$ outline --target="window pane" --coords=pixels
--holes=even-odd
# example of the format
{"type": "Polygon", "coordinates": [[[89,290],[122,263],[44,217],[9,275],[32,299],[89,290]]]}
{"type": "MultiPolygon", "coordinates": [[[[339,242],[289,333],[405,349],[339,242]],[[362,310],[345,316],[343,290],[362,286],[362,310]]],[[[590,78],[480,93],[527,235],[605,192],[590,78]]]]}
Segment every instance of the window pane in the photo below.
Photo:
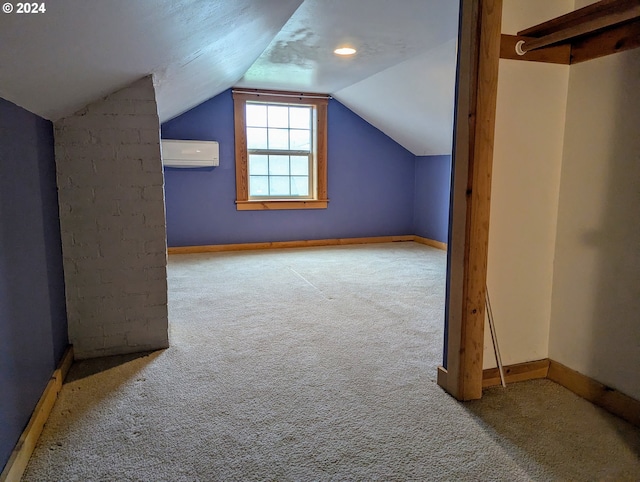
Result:
{"type": "Polygon", "coordinates": [[[247,145],[248,149],[265,149],[268,147],[267,142],[267,129],[263,128],[247,128],[247,145]]]}
{"type": "Polygon", "coordinates": [[[290,150],[310,150],[310,130],[290,130],[290,150]]]}
{"type": "Polygon", "coordinates": [[[284,129],[273,129],[269,128],[268,131],[269,140],[268,147],[270,149],[287,150],[289,149],[288,142],[288,130],[284,129]]]}
{"type": "Polygon", "coordinates": [[[269,175],[282,175],[289,176],[289,156],[275,156],[271,155],[273,156],[269,156],[269,175]]]}
{"type": "Polygon", "coordinates": [[[290,167],[291,165],[291,175],[297,175],[308,176],[309,172],[308,170],[309,166],[309,158],[306,156],[291,156],[290,167]]]}
{"type": "Polygon", "coordinates": [[[291,179],[291,195],[298,196],[309,196],[309,178],[305,176],[293,176],[289,179],[291,179]]]}
{"type": "Polygon", "coordinates": [[[288,128],[289,126],[288,114],[289,108],[286,106],[271,106],[271,104],[268,108],[268,127],[277,127],[288,128]]]}
{"type": "Polygon", "coordinates": [[[268,175],[268,156],[264,155],[249,155],[249,175],[268,175]]]}
{"type": "Polygon", "coordinates": [[[250,176],[250,196],[265,196],[269,194],[269,180],[268,176],[250,176]]]}
{"type": "Polygon", "coordinates": [[[252,104],[246,103],[246,125],[254,127],[267,127],[267,105],[262,105],[252,104]]]}
{"type": "Polygon", "coordinates": [[[311,107],[292,107],[289,109],[290,115],[290,128],[295,128],[310,129],[311,119],[311,107]]]}
{"type": "Polygon", "coordinates": [[[269,176],[270,185],[269,194],[273,196],[287,196],[290,194],[289,177],[287,176],[269,176]]]}

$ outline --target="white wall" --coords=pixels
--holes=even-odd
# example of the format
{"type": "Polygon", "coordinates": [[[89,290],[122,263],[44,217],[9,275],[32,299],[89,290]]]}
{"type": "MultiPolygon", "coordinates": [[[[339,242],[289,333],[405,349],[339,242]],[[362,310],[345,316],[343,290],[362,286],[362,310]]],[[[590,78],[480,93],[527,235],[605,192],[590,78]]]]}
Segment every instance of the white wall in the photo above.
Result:
{"type": "Polygon", "coordinates": [[[551,358],[640,400],[640,48],[575,65],[571,67],[561,183],[554,274],[549,354],[551,358]]]}
{"type": "MultiPolygon", "coordinates": [[[[500,60],[499,72],[489,244],[487,283],[491,298],[503,363],[512,364],[548,357],[548,346],[555,235],[569,70],[569,66],[509,60],[500,60]]],[[[510,34],[573,10],[573,0],[504,0],[502,32],[510,34]]],[[[495,366],[489,328],[485,327],[484,368],[495,366]]]]}
{"type": "Polygon", "coordinates": [[[89,105],[80,111],[55,123],[55,149],[69,334],[76,358],[87,358],[168,347],[168,334],[165,219],[162,164],[160,153],[160,129],[152,77],[146,77],[117,92],[89,105]]]}
{"type": "MultiPolygon", "coordinates": [[[[489,250],[488,280],[504,364],[510,364],[548,357],[640,400],[640,184],[640,50],[634,50],[567,67],[505,60],[500,62],[489,250]]],[[[572,2],[505,0],[502,33],[511,33],[573,9],[572,2]]],[[[495,366],[488,326],[485,332],[485,367],[495,366]]],[[[587,5],[594,0],[576,0],[575,9],[587,5]]]]}

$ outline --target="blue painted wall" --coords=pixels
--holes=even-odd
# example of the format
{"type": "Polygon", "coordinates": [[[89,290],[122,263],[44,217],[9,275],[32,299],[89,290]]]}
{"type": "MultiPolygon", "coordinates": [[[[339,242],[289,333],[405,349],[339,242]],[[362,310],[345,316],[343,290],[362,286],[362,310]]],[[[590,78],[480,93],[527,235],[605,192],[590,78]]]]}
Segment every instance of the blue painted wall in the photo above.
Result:
{"type": "Polygon", "coordinates": [[[418,156],[415,160],[415,192],[414,215],[414,234],[427,238],[447,243],[448,236],[451,169],[451,156],[447,155],[440,156],[418,156]]]}
{"type": "Polygon", "coordinates": [[[4,466],[67,345],[67,328],[53,142],[53,131],[51,123],[5,100],[0,98],[0,468],[4,466]]]}
{"type": "Polygon", "coordinates": [[[208,169],[165,169],[165,186],[168,245],[175,246],[258,242],[413,234],[415,156],[337,101],[330,100],[328,112],[328,179],[329,207],[324,210],[258,211],[237,211],[235,205],[235,187],[233,105],[231,91],[227,91],[162,125],[162,137],[168,139],[215,140],[220,143],[220,167],[208,169]]]}

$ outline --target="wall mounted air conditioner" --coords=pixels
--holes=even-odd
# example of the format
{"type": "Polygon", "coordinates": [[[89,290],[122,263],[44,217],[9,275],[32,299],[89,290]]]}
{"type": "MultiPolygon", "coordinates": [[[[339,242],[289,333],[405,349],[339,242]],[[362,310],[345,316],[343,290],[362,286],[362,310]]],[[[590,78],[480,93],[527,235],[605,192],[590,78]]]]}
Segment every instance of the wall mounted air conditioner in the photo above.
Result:
{"type": "Polygon", "coordinates": [[[215,141],[170,140],[161,139],[163,165],[166,167],[189,168],[204,167],[214,167],[219,165],[219,144],[215,141]]]}

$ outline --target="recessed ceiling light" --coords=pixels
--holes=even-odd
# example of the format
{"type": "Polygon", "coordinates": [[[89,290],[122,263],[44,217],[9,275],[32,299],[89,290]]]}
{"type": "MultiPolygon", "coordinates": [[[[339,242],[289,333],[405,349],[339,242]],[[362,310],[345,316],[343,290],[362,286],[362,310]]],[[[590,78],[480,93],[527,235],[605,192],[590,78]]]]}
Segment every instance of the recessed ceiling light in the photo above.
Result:
{"type": "Polygon", "coordinates": [[[341,47],[343,48],[338,48],[334,50],[335,54],[343,56],[347,56],[352,55],[356,53],[356,49],[349,47],[341,47]]]}

